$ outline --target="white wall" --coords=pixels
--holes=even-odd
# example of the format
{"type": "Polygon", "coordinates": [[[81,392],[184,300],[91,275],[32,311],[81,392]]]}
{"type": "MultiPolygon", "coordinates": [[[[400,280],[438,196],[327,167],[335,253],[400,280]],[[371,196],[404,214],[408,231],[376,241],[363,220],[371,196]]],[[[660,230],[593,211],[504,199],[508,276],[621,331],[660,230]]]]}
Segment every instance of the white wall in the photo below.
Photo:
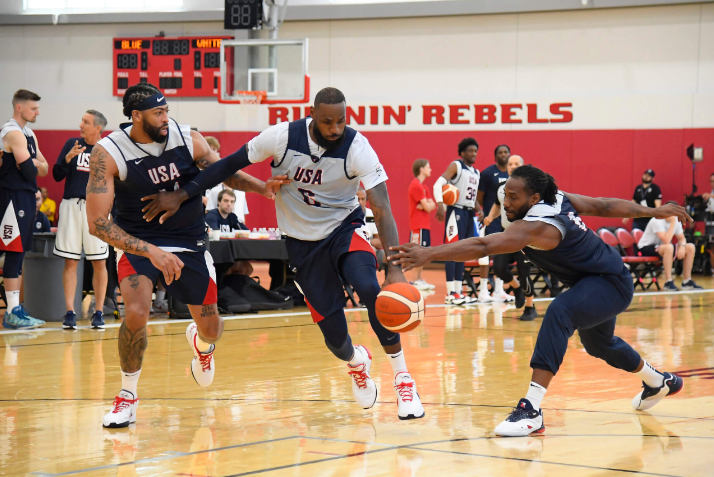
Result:
{"type": "MultiPolygon", "coordinates": [[[[695,4],[678,6],[518,14],[373,20],[286,22],[280,30],[280,38],[309,38],[312,93],[327,85],[343,89],[351,106],[368,105],[412,106],[405,125],[365,126],[360,129],[412,130],[473,128],[473,125],[423,125],[421,105],[537,103],[547,117],[549,103],[572,102],[573,123],[526,124],[524,111],[516,115],[525,123],[478,125],[483,129],[522,129],[545,128],[589,129],[714,127],[714,4],[695,4]]],[[[122,120],[120,100],[111,96],[112,37],[128,35],[152,35],[163,29],[168,36],[223,32],[221,22],[163,24],[152,29],[148,24],[121,24],[0,27],[0,72],[0,98],[9,98],[20,86],[35,91],[43,97],[37,129],[74,129],[83,111],[91,107],[106,113],[112,129],[122,120]]],[[[203,130],[259,130],[268,125],[268,109],[218,105],[214,100],[174,100],[170,103],[174,118],[197,125],[203,130]]]]}

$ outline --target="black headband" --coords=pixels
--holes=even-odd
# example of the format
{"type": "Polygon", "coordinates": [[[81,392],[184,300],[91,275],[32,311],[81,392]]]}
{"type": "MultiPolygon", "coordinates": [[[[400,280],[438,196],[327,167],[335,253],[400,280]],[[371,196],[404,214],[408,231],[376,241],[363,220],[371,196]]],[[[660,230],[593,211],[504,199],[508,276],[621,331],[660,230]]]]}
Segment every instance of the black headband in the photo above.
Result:
{"type": "Polygon", "coordinates": [[[167,105],[165,97],[162,93],[158,93],[146,98],[136,105],[132,110],[143,111],[151,109],[158,107],[167,105]]]}

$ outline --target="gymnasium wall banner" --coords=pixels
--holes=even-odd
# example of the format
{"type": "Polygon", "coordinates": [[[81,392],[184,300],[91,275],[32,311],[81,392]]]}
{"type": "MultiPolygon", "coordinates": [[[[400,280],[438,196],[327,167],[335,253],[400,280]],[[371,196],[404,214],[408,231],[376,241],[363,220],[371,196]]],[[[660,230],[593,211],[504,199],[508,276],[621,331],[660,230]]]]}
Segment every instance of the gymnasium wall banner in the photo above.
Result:
{"type": "MultiPolygon", "coordinates": [[[[573,121],[573,104],[569,102],[560,102],[547,105],[531,103],[487,104],[434,104],[414,106],[410,105],[347,106],[347,124],[352,126],[369,125],[378,125],[383,126],[398,125],[402,126],[415,121],[425,126],[434,125],[468,125],[491,124],[534,124],[569,123],[573,121]]],[[[269,125],[273,125],[284,121],[294,121],[310,114],[310,106],[268,106],[269,125]]]]}

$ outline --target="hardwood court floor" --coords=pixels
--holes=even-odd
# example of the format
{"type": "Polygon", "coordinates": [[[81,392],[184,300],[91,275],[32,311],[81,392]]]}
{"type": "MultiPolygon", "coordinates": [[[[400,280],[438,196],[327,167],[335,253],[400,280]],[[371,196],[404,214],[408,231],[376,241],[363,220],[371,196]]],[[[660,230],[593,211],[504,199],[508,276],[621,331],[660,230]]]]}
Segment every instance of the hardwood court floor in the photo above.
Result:
{"type": "MultiPolygon", "coordinates": [[[[138,422],[126,429],[104,430],[100,421],[120,387],[116,321],[104,333],[90,330],[60,331],[57,322],[39,331],[0,333],[5,347],[0,382],[0,475],[159,476],[463,476],[613,476],[629,474],[668,476],[714,476],[714,292],[636,296],[629,310],[620,317],[618,332],[658,368],[681,372],[686,384],[681,394],[664,400],[649,413],[632,411],[630,401],[640,387],[638,379],[587,356],[576,336],[544,402],[546,433],[539,437],[497,438],[492,431],[524,393],[530,378],[529,361],[541,320],[525,324],[516,320],[520,313],[503,305],[462,308],[430,307],[424,325],[403,337],[408,363],[427,411],[424,420],[398,421],[390,367],[371,331],[365,312],[348,311],[349,328],[355,342],[368,345],[374,356],[372,373],[381,394],[373,409],[361,410],[353,401],[346,367],[328,352],[319,331],[304,310],[228,320],[215,356],[218,370],[211,388],[199,389],[190,375],[191,352],[183,335],[188,322],[157,318],[149,328],[149,344],[139,386],[138,422]]],[[[439,303],[444,298],[442,289],[428,301],[439,303]]],[[[542,317],[549,301],[536,303],[542,317]]],[[[713,288],[710,280],[699,280],[713,288]]]]}

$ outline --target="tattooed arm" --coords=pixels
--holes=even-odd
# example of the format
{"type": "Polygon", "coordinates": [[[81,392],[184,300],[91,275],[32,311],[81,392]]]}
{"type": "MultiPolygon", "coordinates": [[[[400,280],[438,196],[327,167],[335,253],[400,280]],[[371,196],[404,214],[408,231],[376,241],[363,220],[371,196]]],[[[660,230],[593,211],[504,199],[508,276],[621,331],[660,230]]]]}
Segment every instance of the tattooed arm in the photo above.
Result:
{"type": "Polygon", "coordinates": [[[86,192],[86,207],[89,230],[90,234],[97,237],[108,244],[119,250],[136,255],[147,257],[164,274],[167,284],[180,277],[183,264],[176,255],[162,251],[157,247],[128,234],[113,222],[110,216],[114,198],[114,179],[119,175],[117,165],[113,159],[101,145],[97,144],[94,147],[90,156],[90,175],[86,192]]]}
{"type": "MultiPolygon", "coordinates": [[[[399,241],[397,229],[392,213],[388,194],[386,184],[383,182],[367,191],[367,198],[374,214],[375,222],[377,226],[379,238],[382,243],[384,250],[388,250],[392,247],[399,245],[399,241]]],[[[401,266],[389,262],[387,263],[388,269],[387,278],[385,285],[398,282],[406,282],[401,266]]]]}
{"type": "MultiPolygon", "coordinates": [[[[271,179],[266,183],[242,171],[238,171],[223,182],[226,186],[240,191],[257,193],[271,199],[275,199],[275,194],[282,184],[286,183],[287,176],[277,176],[271,179]]],[[[193,153],[195,162],[202,170],[213,164],[221,160],[217,153],[211,150],[204,138],[198,131],[191,131],[191,135],[193,142],[193,153]]]]}

